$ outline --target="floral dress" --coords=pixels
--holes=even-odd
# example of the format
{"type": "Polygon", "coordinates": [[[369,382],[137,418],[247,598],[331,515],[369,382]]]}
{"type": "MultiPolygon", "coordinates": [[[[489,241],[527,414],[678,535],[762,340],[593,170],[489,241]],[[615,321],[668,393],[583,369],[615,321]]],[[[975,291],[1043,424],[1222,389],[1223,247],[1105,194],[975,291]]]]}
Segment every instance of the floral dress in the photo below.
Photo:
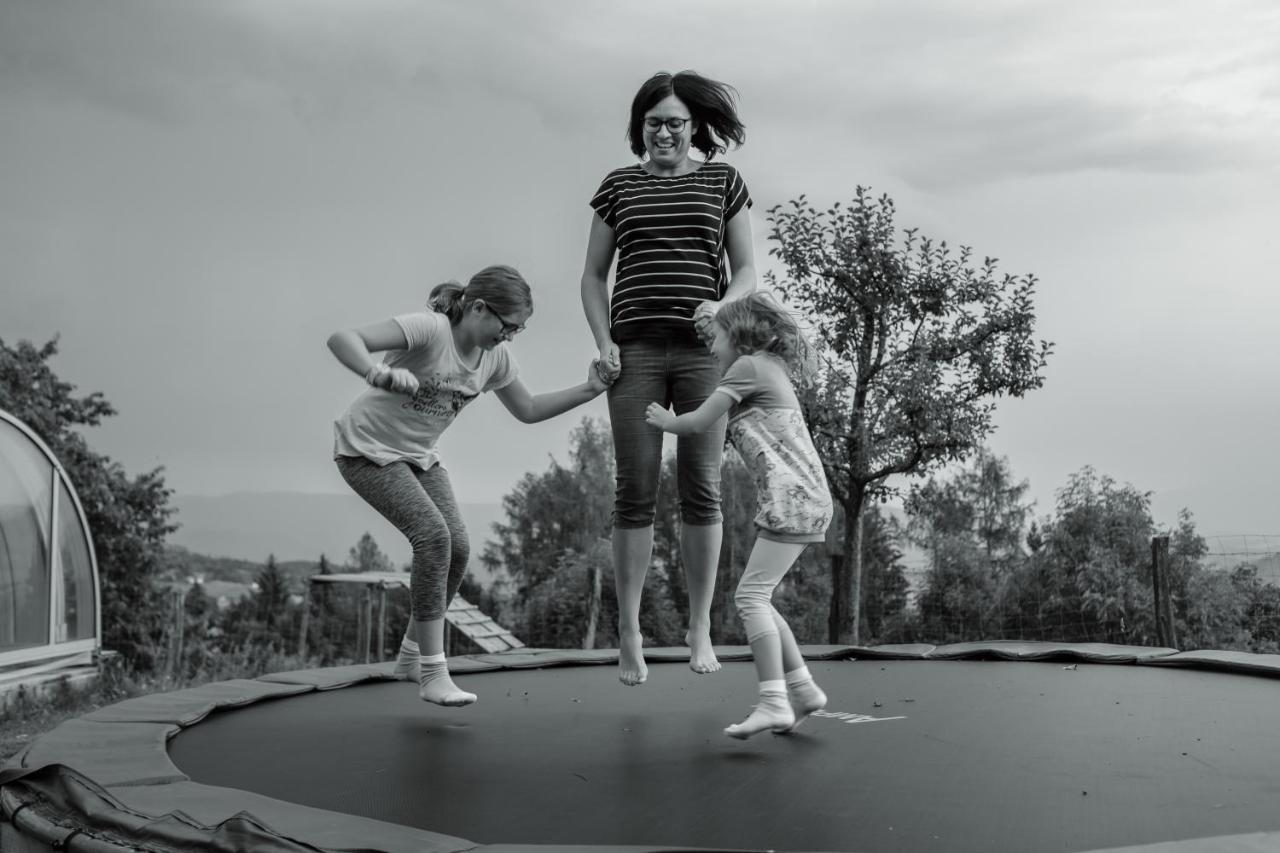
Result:
{"type": "Polygon", "coordinates": [[[759,353],[739,357],[725,374],[716,390],[728,395],[736,401],[728,422],[728,437],[754,477],[758,510],[754,521],[762,538],[786,542],[822,542],[832,519],[833,506],[823,467],[801,412],[784,364],[774,356],[759,353]]]}

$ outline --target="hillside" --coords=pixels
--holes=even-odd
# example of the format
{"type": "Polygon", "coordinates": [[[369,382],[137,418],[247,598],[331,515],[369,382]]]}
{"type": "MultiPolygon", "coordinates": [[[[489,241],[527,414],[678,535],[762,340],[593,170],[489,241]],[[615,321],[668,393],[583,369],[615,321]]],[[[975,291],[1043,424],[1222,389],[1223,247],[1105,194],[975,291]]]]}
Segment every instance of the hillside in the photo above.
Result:
{"type": "MultiPolygon", "coordinates": [[[[172,500],[179,529],[168,537],[169,543],[195,554],[243,561],[260,566],[272,554],[282,566],[294,562],[314,564],[323,553],[337,569],[346,561],[350,550],[365,532],[369,532],[398,569],[410,561],[409,545],[398,531],[354,494],[319,494],[292,492],[245,492],[218,496],[175,495],[172,500]]],[[[490,578],[478,558],[491,534],[493,523],[503,518],[500,504],[460,504],[460,509],[473,545],[469,571],[479,582],[488,584],[490,578]]]]}

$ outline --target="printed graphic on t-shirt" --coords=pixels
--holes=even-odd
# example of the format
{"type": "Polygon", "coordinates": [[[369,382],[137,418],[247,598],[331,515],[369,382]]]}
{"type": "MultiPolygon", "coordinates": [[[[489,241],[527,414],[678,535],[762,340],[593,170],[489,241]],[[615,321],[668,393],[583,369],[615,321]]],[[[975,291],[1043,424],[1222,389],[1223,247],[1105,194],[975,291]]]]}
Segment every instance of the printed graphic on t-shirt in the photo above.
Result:
{"type": "Polygon", "coordinates": [[[470,402],[479,394],[469,394],[458,388],[459,378],[448,373],[436,372],[421,380],[418,389],[409,400],[402,404],[402,409],[411,409],[428,417],[452,419],[470,402]]]}

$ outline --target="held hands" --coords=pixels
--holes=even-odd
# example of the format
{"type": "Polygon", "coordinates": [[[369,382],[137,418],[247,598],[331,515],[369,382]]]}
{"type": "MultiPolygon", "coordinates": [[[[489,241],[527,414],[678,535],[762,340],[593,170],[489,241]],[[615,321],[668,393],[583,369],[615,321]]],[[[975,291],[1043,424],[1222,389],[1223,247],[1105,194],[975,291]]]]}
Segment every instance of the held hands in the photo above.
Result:
{"type": "Polygon", "coordinates": [[[714,339],[714,318],[722,303],[713,301],[705,301],[698,304],[695,309],[693,319],[695,330],[698,336],[704,343],[709,345],[714,339]]]}
{"type": "Polygon", "coordinates": [[[384,362],[380,362],[370,369],[366,376],[366,381],[374,387],[398,393],[414,394],[420,386],[416,377],[412,372],[402,368],[390,368],[384,362]]]}
{"type": "Polygon", "coordinates": [[[647,408],[645,414],[647,424],[668,432],[676,417],[673,413],[656,402],[651,402],[647,408]]]}
{"type": "Polygon", "coordinates": [[[620,374],[622,368],[619,347],[612,340],[608,340],[605,344],[600,347],[598,363],[607,376],[607,382],[611,385],[620,374]]]}
{"type": "Polygon", "coordinates": [[[587,383],[591,391],[595,394],[601,393],[608,389],[613,383],[613,378],[609,376],[609,371],[599,359],[594,359],[589,366],[587,376],[587,383]]]}

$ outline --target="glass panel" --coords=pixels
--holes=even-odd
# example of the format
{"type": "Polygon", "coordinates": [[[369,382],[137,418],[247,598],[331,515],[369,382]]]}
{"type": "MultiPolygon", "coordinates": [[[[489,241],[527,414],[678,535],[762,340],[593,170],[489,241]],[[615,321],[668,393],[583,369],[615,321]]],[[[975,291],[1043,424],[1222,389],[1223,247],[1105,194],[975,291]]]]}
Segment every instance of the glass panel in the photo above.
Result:
{"type": "Polygon", "coordinates": [[[58,479],[58,543],[63,581],[58,623],[58,642],[93,638],[95,634],[95,592],[88,540],[71,496],[65,483],[58,479]]]}
{"type": "Polygon", "coordinates": [[[7,422],[0,421],[0,651],[49,644],[50,569],[48,547],[50,523],[52,464],[28,437],[7,422]]]}

